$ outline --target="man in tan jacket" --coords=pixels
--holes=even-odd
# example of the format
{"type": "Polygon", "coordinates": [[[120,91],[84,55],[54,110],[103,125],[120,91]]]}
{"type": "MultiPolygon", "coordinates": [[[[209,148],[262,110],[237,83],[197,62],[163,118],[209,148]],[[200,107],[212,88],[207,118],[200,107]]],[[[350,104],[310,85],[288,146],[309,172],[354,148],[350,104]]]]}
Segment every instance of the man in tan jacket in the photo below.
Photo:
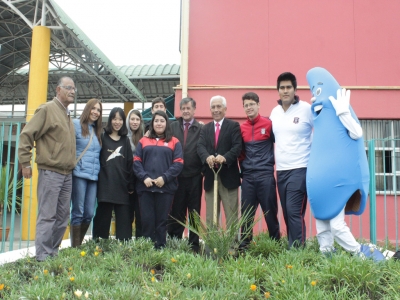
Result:
{"type": "Polygon", "coordinates": [[[32,174],[31,158],[32,154],[31,150],[36,143],[36,161],[39,173],[37,192],[38,200],[38,209],[35,244],[36,250],[36,260],[43,261],[49,256],[56,256],[68,223],[70,210],[70,202],[72,186],[72,171],[75,165],[76,157],[76,149],[75,132],[68,108],[69,104],[74,102],[76,90],[74,82],[70,77],[62,77],[58,82],[56,90],[56,97],[51,101],[39,107],[30,121],[25,126],[19,138],[18,158],[21,164],[23,177],[27,179],[31,178],[32,174]]]}

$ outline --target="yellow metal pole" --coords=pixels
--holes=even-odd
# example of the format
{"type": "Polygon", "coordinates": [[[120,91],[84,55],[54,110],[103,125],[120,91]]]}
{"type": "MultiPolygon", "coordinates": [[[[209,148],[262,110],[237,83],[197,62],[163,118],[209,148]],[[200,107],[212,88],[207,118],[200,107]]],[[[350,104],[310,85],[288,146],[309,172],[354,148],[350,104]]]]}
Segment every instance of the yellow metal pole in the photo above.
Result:
{"type": "MultiPolygon", "coordinates": [[[[135,108],[134,107],[134,103],[132,102],[124,102],[124,111],[126,118],[128,113],[131,109],[135,108]]],[[[127,123],[129,122],[127,119],[127,123]]]]}
{"type": "MultiPolygon", "coordinates": [[[[30,62],[29,79],[27,106],[27,112],[26,121],[29,122],[38,106],[47,102],[48,79],[48,73],[50,50],[50,41],[51,33],[50,29],[44,26],[36,26],[33,28],[32,39],[31,58],[30,62]]],[[[24,180],[25,184],[24,188],[22,218],[22,240],[35,240],[36,222],[37,210],[38,206],[37,197],[37,190],[38,174],[37,167],[32,165],[33,174],[31,180],[24,180]]]]}

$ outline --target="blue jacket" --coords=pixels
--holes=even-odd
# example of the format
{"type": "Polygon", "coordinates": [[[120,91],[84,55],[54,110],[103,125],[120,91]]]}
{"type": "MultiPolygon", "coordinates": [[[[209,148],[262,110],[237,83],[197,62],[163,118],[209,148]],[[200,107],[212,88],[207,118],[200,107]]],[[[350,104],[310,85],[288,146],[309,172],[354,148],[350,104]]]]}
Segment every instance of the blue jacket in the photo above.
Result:
{"type": "Polygon", "coordinates": [[[259,115],[253,120],[248,119],[240,125],[243,144],[242,147],[242,154],[238,157],[242,175],[251,175],[255,177],[263,176],[273,176],[274,172],[274,136],[272,130],[272,123],[270,119],[259,115]]]}
{"type": "Polygon", "coordinates": [[[137,178],[136,185],[136,191],[139,195],[145,192],[154,192],[174,194],[178,187],[178,182],[177,178],[183,168],[183,158],[181,145],[178,139],[174,137],[167,143],[162,139],[159,140],[143,137],[139,142],[136,148],[136,152],[134,156],[134,172],[137,178]],[[160,176],[162,176],[164,180],[164,186],[160,188],[154,185],[148,189],[145,185],[143,181],[147,178],[155,179],[160,176]]]}
{"type": "MultiPolygon", "coordinates": [[[[93,136],[91,143],[89,147],[74,169],[73,172],[73,176],[85,179],[97,181],[98,179],[98,174],[100,170],[100,163],[99,159],[101,147],[97,137],[94,131],[93,136]]],[[[74,119],[73,122],[75,128],[76,144],[76,157],[77,159],[86,147],[90,139],[90,134],[94,129],[94,124],[89,126],[89,135],[85,137],[82,136],[82,128],[79,119],[74,119]]]]}

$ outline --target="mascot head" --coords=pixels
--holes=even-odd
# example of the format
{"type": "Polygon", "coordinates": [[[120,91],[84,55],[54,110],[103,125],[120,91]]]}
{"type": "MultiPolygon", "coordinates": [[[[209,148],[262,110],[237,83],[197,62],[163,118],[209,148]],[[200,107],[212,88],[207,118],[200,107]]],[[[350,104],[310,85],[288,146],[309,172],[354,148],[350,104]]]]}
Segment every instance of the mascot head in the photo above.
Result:
{"type": "Polygon", "coordinates": [[[336,99],[337,91],[340,87],[339,83],[336,80],[326,69],[320,67],[316,67],[309,70],[306,76],[312,95],[311,101],[313,102],[312,106],[312,110],[314,117],[320,113],[324,108],[332,108],[332,105],[329,99],[329,96],[334,96],[336,99]]]}

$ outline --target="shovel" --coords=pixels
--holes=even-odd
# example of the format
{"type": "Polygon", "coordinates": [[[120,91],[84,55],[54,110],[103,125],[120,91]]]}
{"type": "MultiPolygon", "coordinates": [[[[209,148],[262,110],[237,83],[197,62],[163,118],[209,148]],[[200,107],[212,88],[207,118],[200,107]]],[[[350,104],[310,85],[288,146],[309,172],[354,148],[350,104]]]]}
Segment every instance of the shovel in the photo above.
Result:
{"type": "Polygon", "coordinates": [[[214,193],[213,212],[213,222],[216,227],[217,227],[218,221],[217,205],[218,203],[218,174],[222,168],[222,164],[220,164],[216,172],[214,167],[212,168],[214,175],[214,193]]]}

